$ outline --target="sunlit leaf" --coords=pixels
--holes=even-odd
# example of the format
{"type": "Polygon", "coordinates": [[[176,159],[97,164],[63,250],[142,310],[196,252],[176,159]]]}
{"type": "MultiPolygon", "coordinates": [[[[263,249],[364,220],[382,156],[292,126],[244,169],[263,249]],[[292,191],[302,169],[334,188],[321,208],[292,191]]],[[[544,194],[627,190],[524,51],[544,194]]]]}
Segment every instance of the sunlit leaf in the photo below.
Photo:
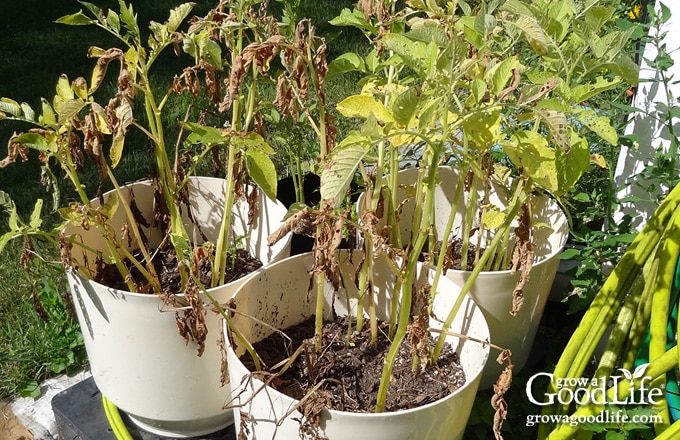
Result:
{"type": "Polygon", "coordinates": [[[536,184],[548,191],[558,193],[560,189],[558,179],[555,158],[555,151],[549,147],[546,139],[541,134],[531,130],[517,132],[513,135],[511,143],[504,144],[505,151],[510,159],[517,167],[521,167],[525,175],[533,179],[536,184]]]}
{"type": "Polygon", "coordinates": [[[351,26],[374,34],[377,30],[371,23],[367,21],[362,11],[355,9],[351,11],[347,8],[344,8],[338,16],[329,21],[329,23],[335,26],[351,26]]]}
{"type": "Polygon", "coordinates": [[[111,167],[115,168],[118,164],[121,158],[125,141],[125,137],[128,127],[132,124],[133,120],[132,108],[127,100],[122,100],[116,108],[115,113],[119,123],[116,132],[112,135],[114,135],[109,155],[111,162],[111,167]]]}
{"type": "Polygon", "coordinates": [[[184,20],[189,14],[193,8],[194,3],[184,3],[172,9],[167,23],[167,29],[170,34],[176,31],[184,20]]]}
{"type": "Polygon", "coordinates": [[[494,230],[500,227],[504,222],[506,217],[506,213],[494,209],[483,211],[482,217],[482,221],[485,227],[491,230],[494,230]]]}
{"type": "Polygon", "coordinates": [[[67,101],[63,102],[59,108],[58,119],[59,123],[66,124],[71,118],[75,116],[87,105],[86,102],[79,98],[75,99],[71,99],[67,101]]]}
{"type": "Polygon", "coordinates": [[[21,105],[17,102],[9,98],[4,98],[0,98],[0,112],[6,113],[19,118],[23,116],[21,105]]]}
{"type": "Polygon", "coordinates": [[[275,166],[269,155],[257,148],[252,148],[245,151],[246,166],[249,175],[270,199],[275,200],[277,192],[277,186],[278,180],[275,166]]]}
{"type": "Polygon", "coordinates": [[[337,108],[340,113],[347,117],[359,117],[366,118],[369,114],[373,114],[378,121],[383,122],[390,122],[394,120],[392,116],[382,103],[371,96],[363,95],[353,95],[345,99],[337,104],[337,108]]]}
{"type": "Polygon", "coordinates": [[[94,115],[94,119],[95,125],[98,131],[104,134],[111,134],[111,131],[108,125],[106,113],[104,109],[98,104],[93,102],[91,105],[91,108],[94,115]]]}
{"type": "Polygon", "coordinates": [[[368,153],[370,149],[370,142],[363,136],[350,134],[339,144],[335,148],[332,152],[326,159],[321,174],[320,192],[323,200],[332,200],[337,207],[340,204],[351,182],[359,164],[368,153]]]}
{"type": "Polygon", "coordinates": [[[120,10],[120,20],[125,27],[136,42],[140,42],[140,33],[139,28],[137,22],[137,17],[133,10],[132,4],[126,6],[124,0],[119,0],[120,10]]]}
{"type": "Polygon", "coordinates": [[[595,153],[590,155],[590,162],[604,169],[608,168],[607,162],[605,158],[601,154],[595,153]]]}
{"type": "Polygon", "coordinates": [[[354,53],[345,53],[332,60],[328,66],[328,71],[326,75],[326,80],[328,81],[347,72],[356,71],[365,71],[365,64],[363,58],[354,53]]]}
{"type": "Polygon", "coordinates": [[[583,124],[594,133],[610,144],[614,145],[618,145],[618,134],[611,124],[610,119],[606,116],[598,115],[593,109],[576,109],[573,113],[573,115],[577,120],[583,124]]]}
{"type": "Polygon", "coordinates": [[[520,16],[514,23],[517,27],[521,29],[527,41],[538,55],[546,55],[549,51],[549,40],[545,31],[537,20],[532,17],[526,16],[520,16]]]}
{"type": "Polygon", "coordinates": [[[92,19],[86,15],[80,10],[79,12],[69,15],[58,18],[55,22],[60,24],[73,25],[88,25],[96,23],[96,20],[92,19]]]}
{"type": "Polygon", "coordinates": [[[43,200],[39,198],[36,202],[32,212],[29,219],[29,225],[32,229],[36,230],[41,226],[42,222],[41,214],[42,212],[43,200]]]}
{"type": "Polygon", "coordinates": [[[48,101],[43,98],[41,98],[42,115],[40,116],[39,120],[42,124],[47,125],[51,125],[56,124],[56,115],[54,111],[50,105],[48,101]]]}
{"type": "Polygon", "coordinates": [[[27,133],[23,133],[13,139],[13,142],[15,142],[36,150],[41,151],[49,151],[49,146],[46,140],[41,134],[28,132],[27,133]]]}
{"type": "Polygon", "coordinates": [[[568,121],[566,116],[564,113],[557,111],[544,109],[540,109],[535,112],[540,116],[542,121],[548,128],[552,139],[556,145],[563,149],[570,149],[570,141],[568,131],[568,121]]]}
{"type": "Polygon", "coordinates": [[[477,112],[466,118],[462,124],[462,128],[468,147],[479,150],[485,150],[497,145],[501,136],[501,112],[497,109],[493,109],[483,112],[477,112]]]}

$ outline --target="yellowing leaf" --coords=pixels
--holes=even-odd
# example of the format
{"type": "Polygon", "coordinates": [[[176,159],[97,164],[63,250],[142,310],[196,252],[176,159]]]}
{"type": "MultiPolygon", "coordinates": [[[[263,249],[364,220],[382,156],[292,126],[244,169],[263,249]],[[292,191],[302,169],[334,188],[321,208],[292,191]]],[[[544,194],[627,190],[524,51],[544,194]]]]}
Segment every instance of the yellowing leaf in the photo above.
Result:
{"type": "Polygon", "coordinates": [[[534,131],[520,131],[513,136],[511,142],[504,144],[506,153],[512,162],[518,167],[522,167],[524,174],[533,179],[536,184],[545,189],[551,192],[559,192],[559,184],[556,165],[555,151],[548,146],[547,141],[543,136],[534,131]]]}
{"type": "Polygon", "coordinates": [[[111,134],[111,131],[108,125],[105,110],[97,103],[94,102],[90,105],[94,115],[94,120],[97,130],[104,134],[111,134]]]}
{"type": "Polygon", "coordinates": [[[608,168],[608,166],[605,158],[600,154],[595,153],[590,155],[590,162],[604,169],[608,168]]]}
{"type": "Polygon", "coordinates": [[[320,192],[323,200],[332,200],[337,207],[340,204],[347,190],[357,168],[359,164],[370,150],[370,143],[368,139],[357,134],[350,134],[339,144],[334,149],[325,162],[321,173],[320,192]]]}
{"type": "Polygon", "coordinates": [[[462,129],[469,148],[473,148],[479,150],[486,150],[500,143],[501,135],[501,115],[499,110],[492,110],[485,112],[479,112],[474,114],[463,122],[462,129]]]}
{"type": "Polygon", "coordinates": [[[502,225],[506,217],[505,213],[495,210],[488,210],[483,213],[482,217],[482,221],[485,227],[489,229],[496,229],[502,225]]]}
{"type": "Polygon", "coordinates": [[[370,96],[360,95],[355,95],[347,98],[337,104],[337,108],[340,113],[347,117],[356,117],[367,118],[369,114],[373,114],[376,119],[380,122],[386,123],[394,120],[392,116],[382,103],[370,96]]]}
{"type": "Polygon", "coordinates": [[[115,111],[117,117],[119,121],[119,125],[115,133],[109,155],[111,160],[111,167],[115,168],[118,164],[121,158],[124,145],[125,137],[128,127],[132,124],[133,120],[132,109],[128,101],[122,100],[115,111]]]}

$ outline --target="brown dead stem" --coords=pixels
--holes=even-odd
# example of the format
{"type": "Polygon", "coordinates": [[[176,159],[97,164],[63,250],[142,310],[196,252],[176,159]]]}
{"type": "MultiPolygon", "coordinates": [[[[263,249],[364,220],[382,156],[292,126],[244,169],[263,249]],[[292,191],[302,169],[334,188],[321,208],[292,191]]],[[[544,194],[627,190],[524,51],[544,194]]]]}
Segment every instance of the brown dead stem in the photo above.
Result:
{"type": "Polygon", "coordinates": [[[519,278],[513,291],[511,315],[515,317],[521,308],[524,301],[523,293],[523,289],[529,278],[532,266],[534,252],[533,251],[533,246],[531,242],[531,216],[529,206],[526,202],[522,207],[522,211],[519,220],[519,224],[515,230],[517,238],[512,254],[511,269],[511,273],[520,272],[519,278]]]}
{"type": "Polygon", "coordinates": [[[407,329],[407,336],[410,347],[410,354],[419,360],[420,369],[424,372],[430,363],[431,341],[430,333],[428,330],[428,326],[430,318],[429,313],[429,303],[431,286],[428,284],[417,289],[413,299],[413,306],[411,312],[411,321],[407,329]]]}

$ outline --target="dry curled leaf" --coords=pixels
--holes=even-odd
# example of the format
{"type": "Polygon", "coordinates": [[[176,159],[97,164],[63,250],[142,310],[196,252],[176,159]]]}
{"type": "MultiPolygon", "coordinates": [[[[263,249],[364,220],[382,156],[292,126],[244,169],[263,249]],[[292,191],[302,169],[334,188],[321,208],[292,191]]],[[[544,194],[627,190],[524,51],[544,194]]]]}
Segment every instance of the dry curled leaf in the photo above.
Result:
{"type": "Polygon", "coordinates": [[[508,405],[504,398],[505,394],[511,386],[512,382],[512,375],[513,365],[510,358],[512,353],[506,349],[501,352],[496,361],[501,364],[505,363],[505,367],[493,387],[494,393],[491,402],[493,409],[495,410],[493,431],[496,440],[503,440],[501,432],[502,425],[507,416],[508,409],[508,405]]]}

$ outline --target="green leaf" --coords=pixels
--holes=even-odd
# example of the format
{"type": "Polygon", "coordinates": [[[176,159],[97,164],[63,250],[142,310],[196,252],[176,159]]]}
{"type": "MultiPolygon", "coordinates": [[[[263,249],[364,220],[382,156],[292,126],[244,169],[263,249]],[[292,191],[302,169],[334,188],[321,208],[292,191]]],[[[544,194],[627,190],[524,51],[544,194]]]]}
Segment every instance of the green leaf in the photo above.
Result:
{"type": "Polygon", "coordinates": [[[102,216],[106,219],[110,220],[115,213],[117,212],[119,205],[120,200],[117,192],[113,192],[108,195],[105,203],[97,208],[97,213],[102,216]]]}
{"type": "Polygon", "coordinates": [[[192,36],[192,38],[185,38],[184,43],[183,41],[184,50],[191,55],[197,60],[203,60],[214,66],[220,71],[222,68],[222,53],[220,45],[210,38],[210,34],[206,29],[192,36]]]}
{"type": "Polygon", "coordinates": [[[22,397],[37,399],[41,394],[41,389],[39,384],[35,381],[31,381],[23,384],[19,391],[19,395],[22,397]]]}
{"type": "Polygon", "coordinates": [[[463,131],[464,135],[468,142],[468,146],[477,150],[483,151],[498,145],[502,139],[501,134],[501,114],[499,109],[492,109],[484,112],[477,112],[466,118],[461,127],[463,131]]]}
{"type": "Polygon", "coordinates": [[[365,64],[363,59],[357,53],[346,53],[339,56],[330,62],[328,66],[328,71],[326,75],[326,80],[330,80],[343,74],[348,72],[355,71],[365,72],[365,64]]]}
{"type": "Polygon", "coordinates": [[[437,27],[429,26],[422,26],[413,29],[406,34],[408,38],[414,41],[418,41],[426,43],[434,42],[438,47],[443,48],[448,44],[449,40],[444,31],[437,27]]]}
{"type": "Polygon", "coordinates": [[[358,166],[370,150],[370,143],[368,139],[357,134],[350,134],[339,144],[335,148],[327,158],[321,173],[321,178],[320,189],[322,200],[332,200],[337,208],[344,197],[358,166]]]}
{"type": "Polygon", "coordinates": [[[269,155],[273,155],[275,151],[266,141],[262,136],[255,132],[249,132],[244,136],[231,136],[231,143],[244,151],[250,149],[257,149],[262,152],[269,155]]]}
{"type": "Polygon", "coordinates": [[[167,23],[167,29],[169,33],[175,32],[190,13],[193,8],[194,3],[184,3],[172,9],[167,23]]]}
{"type": "Polygon", "coordinates": [[[470,86],[470,94],[468,97],[467,102],[471,108],[475,108],[484,98],[486,94],[487,89],[486,82],[479,78],[474,78],[470,86]]]}
{"type": "Polygon", "coordinates": [[[545,31],[540,24],[535,18],[522,15],[514,23],[514,25],[521,29],[527,41],[535,52],[536,53],[541,56],[548,54],[549,50],[549,39],[545,31]]]}
{"type": "Polygon", "coordinates": [[[288,219],[290,217],[306,208],[308,208],[308,205],[303,202],[294,202],[288,209],[283,219],[284,221],[288,219]]]}
{"type": "Polygon", "coordinates": [[[614,78],[609,80],[600,76],[595,79],[594,82],[583,84],[571,88],[571,99],[575,102],[583,102],[603,92],[614,88],[621,83],[621,78],[614,78]]]}
{"type": "Polygon", "coordinates": [[[405,127],[408,127],[411,121],[418,111],[419,107],[419,97],[417,89],[412,86],[397,96],[392,106],[392,114],[395,121],[405,127]]]}
{"type": "Polygon", "coordinates": [[[485,76],[490,76],[491,78],[492,91],[493,95],[497,95],[508,86],[509,81],[513,78],[513,70],[519,68],[519,61],[517,56],[505,58],[502,62],[496,64],[487,72],[485,76]]]}
{"type": "Polygon", "coordinates": [[[621,53],[609,65],[612,71],[621,76],[624,81],[632,85],[637,85],[639,81],[639,65],[633,61],[633,59],[625,53],[621,53]]]}
{"type": "Polygon", "coordinates": [[[565,260],[570,259],[574,259],[580,255],[580,251],[576,249],[570,248],[572,249],[567,249],[562,252],[559,256],[559,258],[565,260]]]}
{"type": "Polygon", "coordinates": [[[9,194],[3,191],[0,191],[0,205],[3,209],[9,216],[8,223],[9,221],[9,227],[11,232],[15,232],[19,230],[19,219],[15,203],[11,198],[9,194]]]}
{"type": "Polygon", "coordinates": [[[594,133],[607,142],[613,145],[618,145],[618,135],[615,129],[612,127],[610,119],[606,116],[599,116],[594,110],[586,109],[576,108],[572,115],[594,133]]]}
{"type": "Polygon", "coordinates": [[[2,97],[4,98],[0,98],[0,112],[9,114],[14,117],[21,118],[23,117],[23,113],[21,105],[17,102],[9,98],[2,97]]]}
{"type": "Polygon", "coordinates": [[[586,139],[581,137],[576,133],[571,130],[570,135],[571,140],[570,142],[571,146],[569,150],[559,149],[555,149],[555,160],[557,165],[560,194],[570,190],[583,174],[590,166],[590,148],[586,139]]]}
{"type": "Polygon", "coordinates": [[[371,96],[365,95],[353,95],[345,99],[337,104],[337,108],[340,113],[347,117],[356,117],[367,118],[369,114],[373,114],[377,120],[384,123],[393,121],[394,119],[390,113],[381,102],[371,96]]]}
{"type": "Polygon", "coordinates": [[[89,2],[79,0],[79,3],[89,10],[92,15],[96,17],[101,17],[102,15],[102,9],[97,6],[89,2]]]}
{"type": "Polygon", "coordinates": [[[375,49],[372,49],[368,54],[365,59],[366,68],[367,68],[369,72],[373,72],[373,73],[377,71],[380,65],[380,60],[375,49]]]}
{"type": "Polygon", "coordinates": [[[60,24],[73,25],[87,25],[94,24],[98,21],[92,19],[86,15],[80,10],[79,12],[69,15],[58,18],[55,22],[60,24]]]}
{"type": "Polygon", "coordinates": [[[39,122],[44,125],[52,125],[56,124],[56,115],[54,111],[47,100],[41,97],[42,114],[39,119],[39,122]]]}
{"type": "Polygon", "coordinates": [[[277,175],[275,166],[269,155],[264,152],[260,149],[254,148],[250,148],[245,151],[246,166],[250,176],[255,182],[264,192],[270,199],[275,200],[277,192],[277,175]]]}
{"type": "Polygon", "coordinates": [[[112,29],[115,33],[119,35],[120,33],[121,28],[120,17],[115,11],[109,9],[107,13],[106,19],[106,23],[110,29],[112,29]]]}
{"type": "Polygon", "coordinates": [[[11,231],[10,231],[0,235],[0,253],[1,253],[9,242],[16,237],[15,232],[11,231]]]}
{"type": "Polygon", "coordinates": [[[356,9],[351,10],[345,8],[341,11],[340,15],[330,20],[329,23],[335,26],[348,26],[355,27],[367,33],[373,34],[377,32],[377,28],[367,21],[363,13],[356,9]]]}
{"type": "Polygon", "coordinates": [[[541,134],[532,130],[516,132],[512,139],[512,143],[505,143],[505,150],[513,164],[523,168],[524,174],[532,178],[536,184],[550,192],[559,193],[560,189],[557,173],[555,157],[555,151],[548,146],[547,141],[541,134]]]}
{"type": "Polygon", "coordinates": [[[229,137],[224,135],[217,127],[205,126],[197,123],[189,122],[180,122],[180,125],[192,132],[187,138],[186,141],[190,144],[198,144],[215,145],[222,144],[228,141],[229,137]]]}
{"type": "Polygon", "coordinates": [[[137,17],[133,10],[132,4],[126,7],[124,0],[119,0],[120,10],[120,19],[123,24],[138,45],[140,44],[140,31],[137,22],[137,17]]]}
{"type": "Polygon", "coordinates": [[[49,146],[46,140],[41,134],[35,133],[27,132],[29,133],[23,133],[18,136],[14,138],[14,142],[16,142],[39,151],[43,152],[49,150],[49,146]]]}

